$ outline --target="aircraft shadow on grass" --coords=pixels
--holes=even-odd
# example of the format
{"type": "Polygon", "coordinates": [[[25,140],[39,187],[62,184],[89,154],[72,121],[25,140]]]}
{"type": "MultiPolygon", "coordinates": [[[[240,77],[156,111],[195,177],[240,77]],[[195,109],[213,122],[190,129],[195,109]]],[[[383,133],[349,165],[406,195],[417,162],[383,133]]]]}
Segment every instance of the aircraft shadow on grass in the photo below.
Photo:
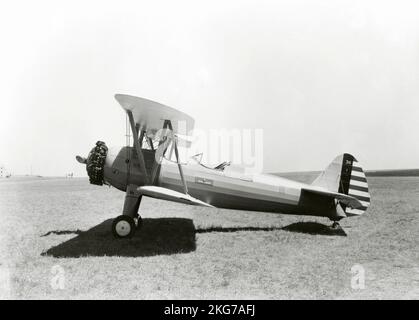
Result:
{"type": "Polygon", "coordinates": [[[213,227],[205,229],[195,229],[192,219],[180,218],[159,218],[153,219],[145,218],[140,232],[136,232],[131,239],[115,239],[110,231],[113,219],[109,219],[94,227],[86,231],[74,230],[51,231],[41,236],[47,236],[51,234],[65,235],[66,234],[76,234],[77,236],[49,249],[42,253],[43,256],[52,256],[58,258],[70,258],[94,256],[146,257],[147,256],[166,255],[192,252],[196,250],[196,233],[224,232],[251,231],[264,231],[285,230],[291,232],[326,235],[346,235],[342,229],[342,233],[337,232],[322,224],[314,222],[300,222],[282,227],[265,228],[261,227],[235,227],[229,228],[217,227],[213,227]]]}

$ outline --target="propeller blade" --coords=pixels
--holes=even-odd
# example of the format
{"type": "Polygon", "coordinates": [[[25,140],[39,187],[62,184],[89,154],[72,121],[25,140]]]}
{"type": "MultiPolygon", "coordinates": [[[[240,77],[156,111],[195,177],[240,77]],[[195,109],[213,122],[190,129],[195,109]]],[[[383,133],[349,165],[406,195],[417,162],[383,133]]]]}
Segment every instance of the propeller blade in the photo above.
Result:
{"type": "Polygon", "coordinates": [[[87,159],[78,155],[77,154],[76,159],[77,161],[82,164],[86,164],[87,163],[87,159]]]}

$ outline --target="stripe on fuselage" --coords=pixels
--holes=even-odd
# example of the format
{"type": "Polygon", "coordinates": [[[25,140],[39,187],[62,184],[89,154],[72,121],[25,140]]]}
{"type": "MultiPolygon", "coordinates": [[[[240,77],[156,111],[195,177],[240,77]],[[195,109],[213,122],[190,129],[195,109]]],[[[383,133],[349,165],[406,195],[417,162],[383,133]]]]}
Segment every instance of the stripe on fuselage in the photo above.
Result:
{"type": "MultiPolygon", "coordinates": [[[[184,165],[183,170],[184,175],[188,188],[189,194],[216,207],[257,211],[291,213],[302,213],[299,204],[301,192],[301,188],[304,184],[275,176],[267,175],[254,175],[244,176],[242,179],[232,176],[236,172],[218,172],[211,170],[202,169],[201,167],[184,165]],[[206,181],[211,183],[202,183],[206,181]]],[[[182,192],[182,185],[177,168],[171,165],[164,165],[162,169],[159,181],[159,184],[164,187],[182,192]]]]}

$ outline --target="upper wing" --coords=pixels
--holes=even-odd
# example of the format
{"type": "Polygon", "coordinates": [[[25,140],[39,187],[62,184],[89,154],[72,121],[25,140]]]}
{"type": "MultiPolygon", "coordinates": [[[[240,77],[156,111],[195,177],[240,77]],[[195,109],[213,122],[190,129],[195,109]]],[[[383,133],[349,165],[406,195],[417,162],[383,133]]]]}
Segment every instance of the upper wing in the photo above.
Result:
{"type": "Polygon", "coordinates": [[[125,111],[130,111],[132,112],[135,123],[142,127],[142,130],[146,130],[148,134],[153,134],[157,131],[163,128],[164,122],[166,120],[171,120],[173,133],[187,135],[194,129],[194,119],[187,114],[165,105],[147,99],[123,94],[116,94],[115,98],[120,104],[125,111]]]}
{"type": "Polygon", "coordinates": [[[159,199],[167,200],[186,204],[204,206],[209,207],[213,207],[213,206],[200,200],[193,197],[187,194],[182,193],[169,189],[161,187],[155,186],[141,186],[136,189],[143,195],[159,199]]]}
{"type": "Polygon", "coordinates": [[[322,195],[327,197],[331,197],[336,199],[347,206],[348,206],[354,209],[360,208],[363,206],[361,202],[356,198],[355,197],[340,193],[333,192],[325,190],[322,190],[314,188],[303,188],[302,191],[307,192],[309,192],[322,195]]]}

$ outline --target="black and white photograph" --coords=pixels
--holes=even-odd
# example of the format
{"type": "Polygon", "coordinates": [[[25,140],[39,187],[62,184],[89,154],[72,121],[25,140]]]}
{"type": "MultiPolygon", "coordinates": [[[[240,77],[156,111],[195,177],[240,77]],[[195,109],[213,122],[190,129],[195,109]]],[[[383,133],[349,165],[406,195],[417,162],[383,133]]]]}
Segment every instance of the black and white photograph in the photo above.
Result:
{"type": "Polygon", "coordinates": [[[107,300],[166,301],[155,306],[156,315],[186,319],[212,316],[253,318],[262,312],[257,300],[419,300],[419,2],[375,0],[177,1],[84,1],[20,0],[2,2],[0,14],[0,84],[1,92],[0,139],[0,300],[107,300]]]}

